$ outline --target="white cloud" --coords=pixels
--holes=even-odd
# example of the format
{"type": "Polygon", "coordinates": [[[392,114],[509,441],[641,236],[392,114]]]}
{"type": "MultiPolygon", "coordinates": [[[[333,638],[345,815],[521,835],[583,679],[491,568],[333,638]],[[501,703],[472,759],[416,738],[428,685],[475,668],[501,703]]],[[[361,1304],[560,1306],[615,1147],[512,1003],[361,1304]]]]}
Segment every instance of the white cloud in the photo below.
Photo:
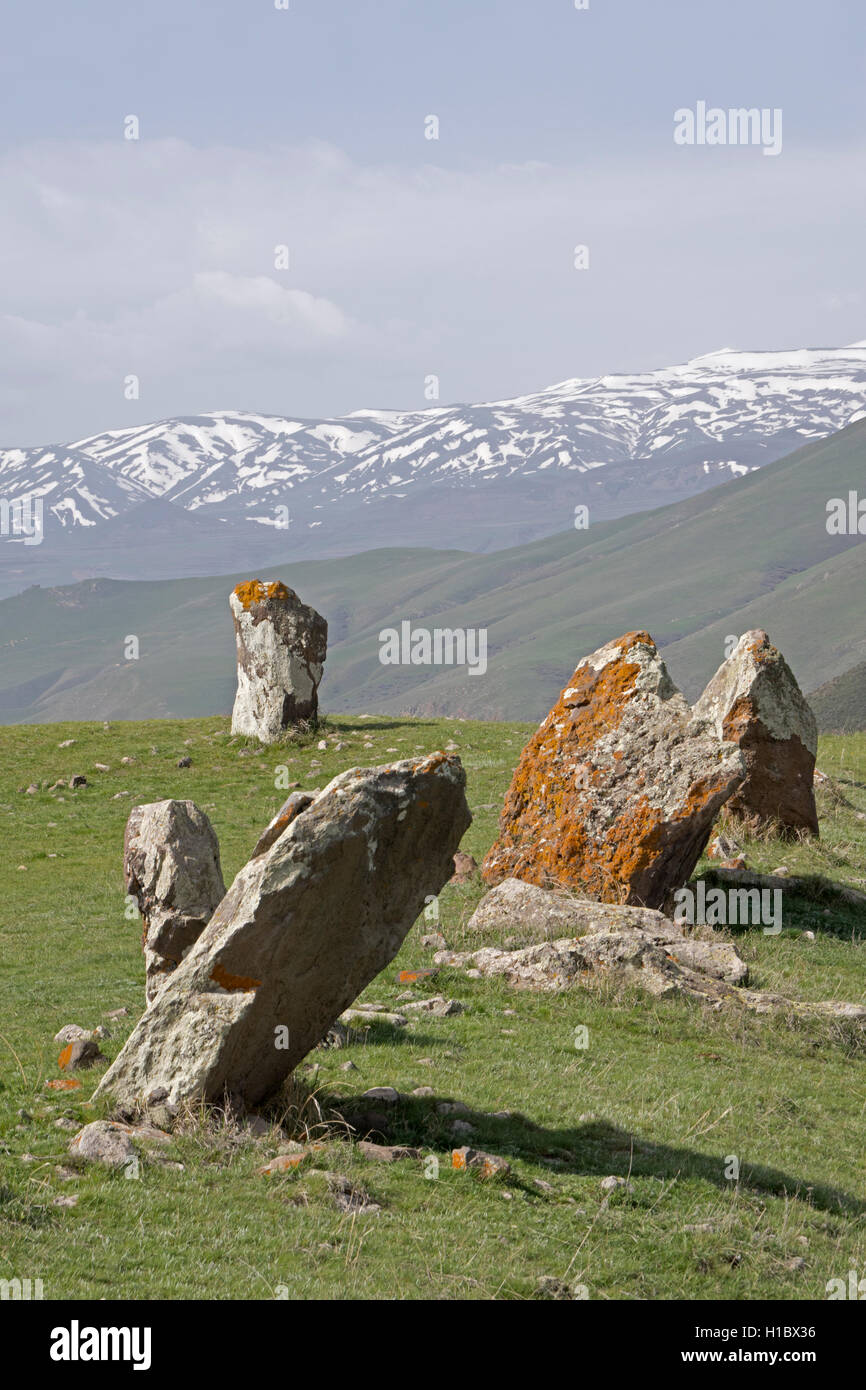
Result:
{"type": "Polygon", "coordinates": [[[788,346],[862,338],[858,196],[862,150],[799,155],[790,141],[777,161],[751,159],[752,151],[679,150],[665,143],[653,163],[597,164],[576,135],[573,167],[530,162],[469,171],[419,163],[415,168],[359,165],[326,143],[258,150],[192,146],[179,140],[45,143],[20,149],[0,159],[4,197],[0,211],[0,407],[6,444],[70,438],[162,416],[223,407],[317,416],[369,406],[424,406],[424,376],[439,374],[443,400],[501,398],[571,376],[660,365],[731,342],[739,346],[788,346]],[[124,402],[121,383],[128,372],[141,376],[141,400],[124,402]],[[577,242],[590,245],[590,271],[571,268],[577,242]],[[290,270],[275,269],[275,247],[289,246],[290,270]]]}

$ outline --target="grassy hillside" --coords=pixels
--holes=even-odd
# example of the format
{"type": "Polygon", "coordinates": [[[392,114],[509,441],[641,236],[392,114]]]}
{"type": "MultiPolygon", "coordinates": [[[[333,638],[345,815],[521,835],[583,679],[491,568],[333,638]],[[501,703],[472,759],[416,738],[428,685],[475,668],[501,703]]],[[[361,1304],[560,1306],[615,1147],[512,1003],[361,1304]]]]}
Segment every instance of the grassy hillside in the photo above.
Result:
{"type": "MultiPolygon", "coordinates": [[[[866,536],[834,537],[826,533],[826,500],[866,488],[866,425],[865,421],[747,476],[682,503],[485,556],[444,550],[386,550],[321,562],[285,563],[278,574],[328,618],[331,643],[322,694],[324,708],[495,718],[542,718],[580,657],[623,631],[646,627],[663,647],[673,677],[694,698],[724,657],[726,638],[752,627],[766,627],[807,690],[846,670],[866,655],[866,536]],[[454,667],[382,666],[378,632],[405,619],[430,627],[487,628],[490,664],[482,677],[454,667]]],[[[234,659],[228,593],[241,574],[215,578],[139,583],[95,579],[60,589],[33,589],[0,603],[0,720],[10,723],[70,717],[179,716],[228,712],[234,694],[234,659]],[[140,660],[124,660],[124,638],[131,633],[140,638],[140,660]]]]}
{"type": "MultiPolygon", "coordinates": [[[[824,1298],[826,1281],[866,1267],[862,1038],[842,1027],[786,1019],[719,1016],[688,1004],[588,988],[545,997],[446,970],[414,993],[442,992],[466,1005],[460,1016],[419,1021],[400,1031],[371,1029],[364,1044],[313,1053],[282,1109],[296,1133],[368,1086],[431,1087],[434,1094],[398,1107],[392,1136],[440,1159],[439,1178],[427,1181],[417,1164],[367,1164],[343,1131],[327,1127],[320,1167],[347,1175],[382,1206],[378,1216],[342,1215],[314,1175],[259,1177],[258,1170],[277,1150],[275,1134],[258,1139],[230,1125],[191,1124],[172,1141],[166,1165],[146,1161],[138,1177],[69,1168],[67,1123],[91,1119],[89,1074],[81,1093],[53,1093],[44,1083],[59,1076],[54,1033],[66,1022],[92,1027],[118,1006],[129,1009],[102,1048],[113,1059],[143,1005],[140,925],[125,918],[120,856],[125,819],[134,802],[188,796],[206,809],[220,837],[226,881],[239,869],[283,794],[273,784],[281,764],[302,787],[321,786],[343,767],[431,750],[453,739],[467,768],[474,819],[463,846],[479,860],[494,838],[499,807],[529,725],[374,718],[336,718],[325,732],[346,746],[320,753],[314,741],[265,750],[231,737],[223,719],[14,727],[0,730],[0,807],[4,849],[0,871],[0,1278],[42,1277],[49,1298],[272,1298],[480,1299],[532,1297],[542,1275],[585,1287],[591,1299],[824,1298]],[[452,1119],[435,1108],[443,1100],[463,1102],[475,1145],[509,1157],[514,1170],[505,1182],[481,1183],[448,1167],[452,1119]],[[90,784],[77,791],[47,787],[80,771],[90,784]],[[612,1174],[629,1180],[608,1199],[600,1183],[612,1174]],[[578,1023],[589,1027],[589,1048],[573,1046],[578,1023]],[[739,1183],[724,1177],[733,1154],[741,1163],[739,1183]]],[[[747,930],[736,938],[758,985],[806,998],[866,999],[866,921],[817,889],[812,897],[786,898],[785,930],[778,938],[747,930]]],[[[746,845],[752,867],[806,869],[862,887],[866,857],[866,737],[824,738],[818,763],[833,779],[822,792],[820,845],[746,845]]],[[[419,938],[432,924],[421,921],[394,962],[364,993],[367,1000],[394,1004],[404,990],[396,971],[430,963],[419,938]]],[[[440,927],[457,948],[482,888],[474,882],[442,891],[440,927]]]]}
{"type": "Polygon", "coordinates": [[[821,686],[809,695],[809,700],[817,718],[820,730],[846,732],[866,729],[866,662],[862,662],[821,686]]]}

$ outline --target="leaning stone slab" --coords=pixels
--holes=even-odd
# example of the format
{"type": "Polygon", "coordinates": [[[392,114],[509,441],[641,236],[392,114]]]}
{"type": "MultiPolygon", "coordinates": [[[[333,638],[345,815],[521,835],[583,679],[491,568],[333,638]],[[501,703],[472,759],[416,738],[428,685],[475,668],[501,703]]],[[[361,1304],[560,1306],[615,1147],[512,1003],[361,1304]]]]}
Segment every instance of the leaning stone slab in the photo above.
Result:
{"type": "Polygon", "coordinates": [[[321,1041],[334,1020],[393,958],[430,894],[437,894],[453,873],[453,855],[471,819],[465,797],[465,774],[458,759],[441,753],[370,770],[354,769],[337,776],[289,826],[269,850],[242,869],[201,936],[139,1022],[96,1093],[111,1096],[125,1108],[141,1108],[154,1090],[167,1092],[171,1106],[199,1099],[253,1105],[274,1091],[291,1070],[321,1041]]]}
{"type": "Polygon", "coordinates": [[[599,901],[662,908],[671,892],[686,883],[705,845],[718,811],[744,778],[744,758],[737,746],[720,741],[712,724],[694,717],[683,695],[675,688],[653,641],[647,632],[630,632],[581,661],[567,687],[522,754],[502,810],[499,838],[484,860],[482,875],[492,886],[511,876],[549,889],[558,885],[599,901]]]}
{"type": "Polygon", "coordinates": [[[236,635],[237,661],[237,689],[232,718],[232,733],[256,737],[267,744],[275,741],[290,725],[315,719],[318,707],[318,691],[327,649],[327,622],[317,611],[301,602],[296,593],[279,581],[251,580],[238,585],[229,597],[236,635]]]}
{"type": "Polygon", "coordinates": [[[143,945],[146,967],[146,998],[149,1006],[202,932],[225,893],[217,837],[206,814],[192,801],[167,800],[133,807],[128,820],[124,840],[124,878],[127,893],[135,897],[143,920],[143,945]]]}
{"type": "Polygon", "coordinates": [[[813,786],[817,743],[817,721],[786,661],[761,629],[746,632],[729,658],[719,668],[695,706],[695,715],[711,719],[719,737],[740,746],[746,759],[746,778],[729,802],[727,809],[755,829],[770,828],[784,833],[805,830],[817,837],[819,829],[813,786]]]}

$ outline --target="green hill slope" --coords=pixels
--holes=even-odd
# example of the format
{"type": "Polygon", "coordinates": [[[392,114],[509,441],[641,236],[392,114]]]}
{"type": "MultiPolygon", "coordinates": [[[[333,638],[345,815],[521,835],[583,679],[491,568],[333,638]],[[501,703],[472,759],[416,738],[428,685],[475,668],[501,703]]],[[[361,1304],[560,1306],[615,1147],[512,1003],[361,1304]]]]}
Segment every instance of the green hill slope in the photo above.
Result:
{"type": "MultiPolygon", "coordinates": [[[[723,658],[726,637],[764,626],[785,653],[805,690],[816,687],[866,658],[866,536],[829,536],[826,527],[826,502],[854,490],[866,495],[866,420],[741,479],[684,502],[488,555],[442,550],[378,550],[342,559],[269,566],[267,578],[278,574],[330,620],[330,648],[321,697],[326,710],[356,709],[496,718],[541,718],[580,657],[625,630],[646,627],[664,649],[673,677],[694,698],[723,658]],[[487,629],[489,666],[483,676],[455,667],[382,666],[378,633],[407,619],[418,626],[487,629]]],[[[215,578],[141,582],[94,580],[58,589],[33,589],[0,603],[0,721],[15,722],[83,717],[143,717],[219,713],[229,710],[234,688],[233,636],[226,598],[240,574],[215,578]],[[124,660],[125,636],[139,637],[140,660],[124,660]]]]}
{"type": "Polygon", "coordinates": [[[821,686],[808,696],[821,731],[847,732],[866,729],[866,662],[862,662],[821,686]]]}

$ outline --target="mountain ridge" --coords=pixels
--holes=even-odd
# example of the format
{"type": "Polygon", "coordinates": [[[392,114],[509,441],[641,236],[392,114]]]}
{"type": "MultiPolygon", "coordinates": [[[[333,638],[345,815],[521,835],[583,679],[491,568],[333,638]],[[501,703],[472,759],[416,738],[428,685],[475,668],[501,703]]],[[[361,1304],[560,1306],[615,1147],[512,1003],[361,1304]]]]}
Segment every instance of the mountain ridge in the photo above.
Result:
{"type": "MultiPolygon", "coordinates": [[[[866,659],[866,536],[830,536],[826,526],[828,498],[866,487],[866,420],[736,480],[680,502],[488,554],[395,546],[332,560],[287,559],[252,570],[260,578],[281,578],[329,619],[329,652],[321,694],[324,710],[504,718],[542,718],[581,657],[626,630],[647,628],[659,645],[676,683],[693,700],[723,659],[728,639],[754,627],[765,628],[789,661],[804,690],[811,690],[866,659]],[[430,626],[488,629],[488,670],[482,679],[458,667],[385,667],[379,660],[379,633],[406,620],[430,626]]],[[[0,721],[33,722],[64,718],[112,718],[223,713],[232,707],[235,660],[227,594],[250,569],[210,578],[88,581],[55,589],[32,589],[0,603],[0,721]],[[123,644],[128,633],[140,637],[140,661],[124,661],[123,644]]]]}
{"type": "MultiPolygon", "coordinates": [[[[840,348],[745,353],[726,348],[656,372],[567,379],[538,393],[471,405],[437,405],[414,411],[363,410],[329,420],[305,420],[239,411],[180,417],[108,431],[58,446],[0,450],[0,498],[35,493],[44,499],[47,552],[67,532],[78,532],[76,566],[104,572],[101,535],[106,523],[139,507],[149,496],[220,525],[240,526],[251,559],[259,542],[255,533],[274,536],[288,529],[292,552],[299,557],[349,554],[376,544],[426,545],[441,539],[483,553],[556,533],[568,526],[577,506],[587,506],[593,521],[613,518],[691,496],[729,477],[742,477],[809,440],[828,437],[866,412],[866,346],[859,343],[840,348]]],[[[46,565],[31,549],[23,564],[35,574],[46,565]]],[[[13,542],[0,548],[0,581],[11,550],[22,548],[13,542]]],[[[189,561],[201,567],[209,561],[202,546],[189,561]]],[[[130,577],[140,577],[133,554],[127,558],[130,577]]]]}

